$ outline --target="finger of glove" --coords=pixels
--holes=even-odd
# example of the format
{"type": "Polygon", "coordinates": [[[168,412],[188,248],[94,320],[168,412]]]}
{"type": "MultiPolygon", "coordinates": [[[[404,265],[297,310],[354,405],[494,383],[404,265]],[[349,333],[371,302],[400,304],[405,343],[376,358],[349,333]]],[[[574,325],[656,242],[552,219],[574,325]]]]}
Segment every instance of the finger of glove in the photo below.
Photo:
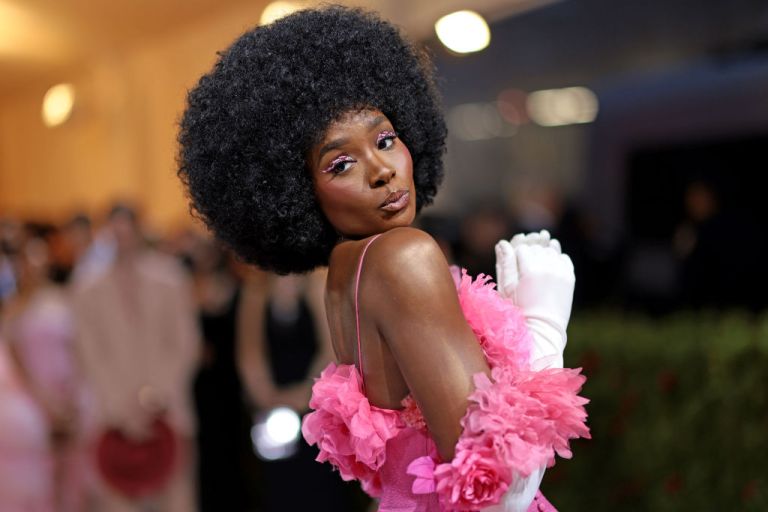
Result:
{"type": "Polygon", "coordinates": [[[517,257],[517,270],[518,274],[521,279],[525,276],[532,273],[538,266],[539,258],[542,248],[537,246],[521,245],[515,248],[515,252],[517,257]]]}
{"type": "Polygon", "coordinates": [[[515,235],[511,241],[513,246],[516,247],[523,245],[527,245],[531,246],[538,245],[543,246],[547,244],[542,240],[542,232],[531,232],[531,233],[515,235]]]}
{"type": "Polygon", "coordinates": [[[515,285],[518,280],[518,269],[517,258],[515,250],[509,241],[501,240],[495,245],[497,276],[497,281],[503,285],[515,285]]]}
{"type": "Polygon", "coordinates": [[[560,242],[556,239],[551,239],[549,242],[549,247],[553,249],[559,254],[563,253],[562,252],[561,246],[560,242]]]}
{"type": "Polygon", "coordinates": [[[549,246],[549,243],[551,239],[551,236],[548,230],[544,229],[542,229],[539,233],[539,237],[538,241],[541,246],[545,247],[549,246]]]}
{"type": "Polygon", "coordinates": [[[505,257],[504,252],[502,248],[502,242],[504,241],[499,241],[494,247],[496,262],[495,266],[496,270],[496,282],[500,285],[504,280],[506,276],[505,267],[504,268],[505,261],[505,257]]]}
{"type": "Polygon", "coordinates": [[[510,242],[513,247],[517,247],[528,243],[528,238],[526,234],[522,233],[517,233],[519,234],[514,235],[510,242]]]}

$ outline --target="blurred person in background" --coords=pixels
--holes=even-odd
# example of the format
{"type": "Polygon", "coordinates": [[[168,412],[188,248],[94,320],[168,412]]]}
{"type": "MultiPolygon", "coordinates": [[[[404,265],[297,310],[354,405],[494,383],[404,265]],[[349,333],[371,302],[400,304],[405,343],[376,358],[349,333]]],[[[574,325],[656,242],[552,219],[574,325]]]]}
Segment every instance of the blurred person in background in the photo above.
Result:
{"type": "Polygon", "coordinates": [[[110,212],[108,224],[115,241],[116,252],[114,264],[104,273],[74,290],[74,302],[78,326],[77,345],[84,373],[96,395],[98,428],[97,461],[101,483],[96,509],[113,512],[146,510],[187,512],[196,510],[194,477],[195,455],[194,445],[195,425],[191,396],[191,381],[199,356],[199,333],[189,282],[181,266],[172,258],[148,249],[143,242],[140,226],[135,211],[119,204],[110,212]]]}
{"type": "Polygon", "coordinates": [[[233,270],[229,255],[211,238],[190,232],[182,234],[186,242],[179,246],[184,260],[192,271],[194,295],[203,336],[203,358],[194,382],[194,391],[198,423],[198,475],[201,512],[228,510],[243,512],[254,510],[256,499],[256,462],[250,439],[250,417],[246,409],[243,388],[236,365],[236,326],[241,294],[240,278],[233,270]]]}
{"type": "Polygon", "coordinates": [[[55,512],[54,497],[53,466],[51,455],[51,442],[45,413],[27,390],[6,341],[0,338],[0,509],[4,512],[55,512]]]}
{"type": "Polygon", "coordinates": [[[458,245],[460,229],[459,222],[454,218],[435,215],[424,214],[418,218],[418,227],[428,233],[435,239],[446,259],[451,264],[455,264],[456,260],[455,254],[455,250],[458,245]]]}
{"type": "MultiPolygon", "coordinates": [[[[11,512],[54,512],[54,490],[52,448],[48,420],[42,406],[32,397],[18,363],[19,359],[9,342],[0,335],[0,510],[11,512]]],[[[10,219],[3,219],[0,223],[0,332],[5,330],[3,319],[10,303],[17,292],[17,275],[22,242],[22,230],[20,224],[10,219]]]]}
{"type": "Polygon", "coordinates": [[[511,226],[503,208],[499,205],[484,205],[472,209],[462,222],[460,229],[459,251],[457,257],[459,265],[467,270],[470,274],[475,275],[482,273],[488,275],[494,275],[495,270],[496,258],[494,251],[494,246],[498,240],[508,238],[511,234],[511,226]]]}
{"type": "Polygon", "coordinates": [[[563,209],[562,196],[555,187],[549,184],[535,182],[535,180],[528,179],[516,187],[516,202],[514,210],[516,231],[527,232],[538,231],[544,229],[551,231],[555,231],[561,217],[563,209]]]}
{"type": "Polygon", "coordinates": [[[21,250],[22,232],[22,225],[10,218],[0,219],[0,313],[5,304],[17,291],[17,279],[13,262],[21,250]]]}
{"type": "MultiPolygon", "coordinates": [[[[326,271],[317,271],[308,275],[276,276],[253,270],[245,283],[239,314],[238,351],[240,372],[247,385],[248,395],[261,417],[265,417],[276,407],[286,406],[300,415],[307,413],[314,378],[333,358],[323,299],[326,271]]],[[[316,463],[317,449],[309,446],[299,435],[295,453],[272,460],[262,455],[262,511],[301,510],[328,511],[351,510],[352,489],[343,483],[327,466],[316,463]],[[296,482],[301,482],[301,492],[295,492],[296,482]]]]}
{"type": "Polygon", "coordinates": [[[115,256],[115,243],[109,231],[102,229],[95,233],[90,217],[84,214],[77,214],[64,226],[63,233],[71,251],[72,267],[69,279],[73,286],[78,286],[96,278],[107,270],[113,263],[115,256]]]}
{"type": "Polygon", "coordinates": [[[49,248],[45,238],[29,235],[24,237],[16,259],[17,293],[8,301],[2,313],[2,333],[18,360],[20,373],[31,395],[44,412],[50,441],[55,510],[62,512],[84,511],[93,489],[93,477],[89,447],[93,432],[93,401],[76,364],[74,353],[74,318],[65,291],[51,282],[49,275],[50,269],[49,248]]]}
{"type": "Polygon", "coordinates": [[[745,283],[765,280],[762,259],[764,230],[750,217],[743,214],[735,207],[726,208],[714,183],[704,179],[695,179],[686,186],[683,195],[684,217],[674,233],[672,244],[680,265],[683,305],[697,307],[749,307],[757,311],[764,302],[761,286],[744,286],[745,283]],[[738,252],[733,247],[741,247],[738,252]]]}

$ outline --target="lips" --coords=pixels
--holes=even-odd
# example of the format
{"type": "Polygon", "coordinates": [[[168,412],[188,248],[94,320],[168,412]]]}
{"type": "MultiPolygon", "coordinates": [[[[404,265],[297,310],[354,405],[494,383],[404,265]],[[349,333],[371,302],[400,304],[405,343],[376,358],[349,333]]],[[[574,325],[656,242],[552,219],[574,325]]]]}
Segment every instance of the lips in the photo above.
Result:
{"type": "Polygon", "coordinates": [[[408,205],[410,197],[409,190],[401,190],[395,191],[389,194],[385,200],[380,206],[380,208],[386,211],[395,212],[404,208],[408,205]]]}

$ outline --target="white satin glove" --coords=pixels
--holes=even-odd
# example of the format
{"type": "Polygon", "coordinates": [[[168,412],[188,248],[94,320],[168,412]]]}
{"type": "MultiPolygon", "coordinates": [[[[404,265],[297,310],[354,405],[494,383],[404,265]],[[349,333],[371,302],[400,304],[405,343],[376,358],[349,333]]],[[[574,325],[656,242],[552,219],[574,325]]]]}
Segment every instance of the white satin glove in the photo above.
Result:
{"type": "Polygon", "coordinates": [[[510,486],[498,504],[482,509],[482,512],[527,512],[536,495],[543,477],[546,467],[542,466],[532,472],[529,476],[521,478],[515,478],[510,486]]]}
{"type": "Polygon", "coordinates": [[[502,240],[496,244],[497,285],[501,295],[509,299],[520,308],[526,319],[526,324],[533,336],[532,365],[533,370],[563,367],[563,352],[567,341],[566,330],[571,311],[575,281],[573,264],[567,254],[562,254],[559,242],[551,237],[545,229],[538,233],[518,234],[510,241],[502,240]]]}
{"type": "MultiPolygon", "coordinates": [[[[562,253],[560,245],[545,229],[538,233],[518,234],[510,241],[503,240],[496,244],[497,285],[500,295],[510,300],[522,310],[533,339],[531,362],[533,370],[563,367],[563,353],[566,343],[566,328],[570,317],[575,280],[573,265],[569,257],[562,253]]],[[[546,467],[542,466],[526,477],[516,477],[508,490],[497,505],[485,508],[482,512],[526,512],[533,500],[542,480],[546,467]]]]}

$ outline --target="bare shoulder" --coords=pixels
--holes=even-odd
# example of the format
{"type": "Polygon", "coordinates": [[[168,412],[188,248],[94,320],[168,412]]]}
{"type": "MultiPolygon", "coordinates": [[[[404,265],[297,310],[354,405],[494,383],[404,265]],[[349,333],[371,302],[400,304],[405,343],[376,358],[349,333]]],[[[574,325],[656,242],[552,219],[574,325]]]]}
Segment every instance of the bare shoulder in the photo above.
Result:
{"type": "Polygon", "coordinates": [[[367,271],[375,276],[383,292],[388,291],[390,296],[398,296],[406,289],[410,295],[435,292],[435,287],[442,288],[447,284],[453,286],[447,261],[437,242],[427,233],[416,228],[405,227],[393,229],[385,233],[370,246],[366,264],[367,271]]]}
{"type": "Polygon", "coordinates": [[[432,236],[421,230],[409,227],[399,227],[386,232],[370,246],[368,258],[375,262],[376,271],[387,273],[394,271],[398,273],[406,271],[410,268],[417,268],[423,270],[437,266],[438,268],[447,267],[447,263],[439,246],[432,236]]]}

